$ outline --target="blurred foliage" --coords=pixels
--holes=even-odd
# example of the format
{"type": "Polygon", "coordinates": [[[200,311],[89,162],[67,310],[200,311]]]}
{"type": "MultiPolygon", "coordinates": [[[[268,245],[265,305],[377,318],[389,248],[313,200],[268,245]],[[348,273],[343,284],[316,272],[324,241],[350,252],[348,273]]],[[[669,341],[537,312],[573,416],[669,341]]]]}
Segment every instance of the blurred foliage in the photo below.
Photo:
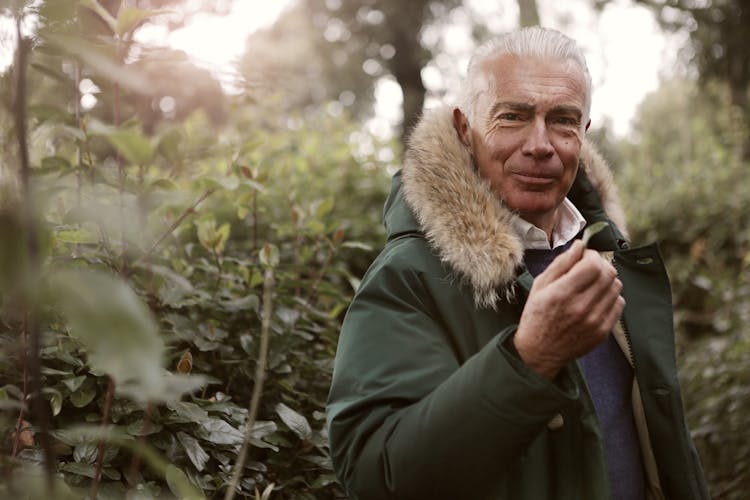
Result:
{"type": "MultiPolygon", "coordinates": [[[[453,0],[417,0],[406,2],[395,0],[301,0],[294,4],[270,27],[252,34],[241,67],[249,86],[261,91],[282,89],[287,96],[283,104],[296,109],[308,106],[317,107],[322,102],[336,102],[335,106],[349,109],[357,119],[371,118],[375,86],[384,79],[395,81],[402,91],[402,113],[401,138],[402,144],[422,111],[426,86],[422,72],[429,66],[433,74],[440,74],[443,87],[429,89],[436,95],[457,90],[457,77],[446,86],[442,78],[450,79],[452,74],[463,70],[450,55],[456,44],[451,29],[465,29],[471,40],[482,40],[490,34],[488,19],[479,14],[470,3],[453,0]]],[[[517,4],[522,12],[536,15],[536,2],[532,0],[498,2],[494,9],[498,18],[506,18],[517,4]]]]}
{"type": "MultiPolygon", "coordinates": [[[[344,114],[329,114],[324,107],[299,113],[280,105],[283,96],[219,95],[194,102],[177,81],[154,78],[160,72],[175,71],[196,84],[213,81],[177,53],[138,46],[131,33],[152,12],[122,7],[101,11],[94,0],[41,3],[30,63],[27,107],[35,218],[42,249],[38,270],[27,265],[20,212],[25,201],[18,193],[16,130],[0,113],[2,143],[0,237],[5,242],[0,253],[0,439],[2,449],[0,497],[49,498],[38,464],[43,460],[37,415],[28,407],[30,319],[35,321],[41,336],[42,393],[51,410],[56,498],[81,498],[88,492],[101,464],[98,498],[223,497],[244,438],[251,390],[254,385],[262,312],[272,306],[270,351],[259,416],[249,435],[252,447],[237,489],[238,496],[248,498],[330,499],[344,496],[335,481],[328,453],[324,410],[339,323],[361,276],[384,236],[380,220],[388,183],[385,158],[397,161],[395,144],[383,143],[364,132],[344,114]],[[275,276],[272,305],[263,301],[263,274],[271,268],[275,276]],[[93,13],[100,17],[97,31],[82,28],[93,13]],[[158,106],[165,94],[173,99],[174,107],[158,106]],[[221,121],[212,114],[223,109],[221,121]]],[[[13,68],[0,77],[3,105],[12,102],[13,68]]]]}
{"type": "Polygon", "coordinates": [[[748,140],[741,110],[733,106],[725,86],[711,85],[700,90],[694,82],[670,81],[643,100],[635,120],[636,140],[620,144],[624,163],[618,171],[620,187],[627,209],[632,239],[636,244],[658,239],[669,270],[672,283],[676,325],[679,335],[680,371],[688,417],[715,499],[742,499],[750,489],[750,438],[746,431],[750,424],[750,279],[750,192],[747,188],[748,161],[742,159],[742,147],[748,140]]]}
{"type": "MultiPolygon", "coordinates": [[[[745,122],[736,124],[745,128],[746,133],[750,133],[750,51],[746,50],[750,42],[750,3],[746,0],[716,0],[712,1],[696,0],[633,0],[633,3],[643,5],[652,10],[661,26],[671,31],[683,31],[689,35],[689,43],[682,52],[681,56],[692,64],[701,82],[705,84],[720,82],[726,85],[732,105],[740,109],[745,122]]],[[[743,145],[742,153],[745,160],[750,160],[750,140],[743,145]]],[[[594,5],[599,8],[605,7],[612,0],[594,0],[594,5]]]]}

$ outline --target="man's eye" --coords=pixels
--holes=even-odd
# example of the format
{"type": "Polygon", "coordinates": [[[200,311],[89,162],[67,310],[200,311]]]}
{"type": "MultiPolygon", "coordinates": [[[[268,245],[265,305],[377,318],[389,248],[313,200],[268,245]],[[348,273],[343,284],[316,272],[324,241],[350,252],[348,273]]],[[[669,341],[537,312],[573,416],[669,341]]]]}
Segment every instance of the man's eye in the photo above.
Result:
{"type": "Polygon", "coordinates": [[[507,121],[516,121],[521,120],[522,116],[518,113],[503,113],[498,116],[499,119],[507,121]]]}
{"type": "Polygon", "coordinates": [[[555,123],[563,125],[573,125],[577,126],[579,123],[578,119],[577,119],[573,117],[558,117],[554,119],[554,123],[555,123]]]}

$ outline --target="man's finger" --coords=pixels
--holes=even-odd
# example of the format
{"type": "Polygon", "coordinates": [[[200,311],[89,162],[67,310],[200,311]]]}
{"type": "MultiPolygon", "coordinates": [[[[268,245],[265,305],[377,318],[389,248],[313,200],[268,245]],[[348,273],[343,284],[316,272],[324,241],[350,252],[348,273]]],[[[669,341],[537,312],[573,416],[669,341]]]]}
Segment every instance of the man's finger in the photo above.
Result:
{"type": "Polygon", "coordinates": [[[567,273],[582,257],[586,248],[580,240],[575,240],[569,249],[554,259],[544,272],[539,275],[537,282],[541,278],[542,283],[551,283],[567,273]]]}

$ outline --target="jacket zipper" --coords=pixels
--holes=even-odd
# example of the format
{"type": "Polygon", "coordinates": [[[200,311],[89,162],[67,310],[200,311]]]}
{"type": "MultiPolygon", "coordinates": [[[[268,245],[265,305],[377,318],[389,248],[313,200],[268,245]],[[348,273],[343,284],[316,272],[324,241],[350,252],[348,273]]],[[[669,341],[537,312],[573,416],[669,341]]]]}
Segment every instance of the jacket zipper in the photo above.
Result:
{"type": "MultiPolygon", "coordinates": [[[[643,461],[646,469],[646,479],[647,496],[649,499],[660,500],[664,500],[664,496],[657,468],[653,454],[653,450],[650,437],[645,444],[640,438],[639,443],[642,448],[643,461]],[[650,467],[647,463],[647,461],[654,461],[650,467]],[[648,451],[643,450],[644,445],[648,447],[648,451]]],[[[636,390],[640,391],[634,358],[632,342],[631,337],[622,315],[618,320],[625,342],[625,346],[624,353],[628,359],[633,371],[633,383],[639,387],[636,390]]],[[[611,262],[617,273],[618,277],[621,276],[620,268],[617,263],[613,251],[611,262]]],[[[633,406],[634,418],[638,427],[639,416],[635,415],[636,411],[644,412],[643,407],[641,402],[638,410],[633,406]]],[[[642,413],[642,422],[644,426],[644,432],[648,438],[648,424],[646,420],[645,413],[642,413]]],[[[637,428],[639,436],[641,431],[637,428]]]]}

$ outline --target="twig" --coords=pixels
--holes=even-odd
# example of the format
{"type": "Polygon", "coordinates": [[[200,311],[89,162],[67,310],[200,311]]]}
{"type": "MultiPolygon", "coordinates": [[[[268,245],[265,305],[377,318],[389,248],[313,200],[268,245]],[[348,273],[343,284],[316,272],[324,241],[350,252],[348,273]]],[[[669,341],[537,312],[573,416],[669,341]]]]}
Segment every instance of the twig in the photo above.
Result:
{"type": "Polygon", "coordinates": [[[258,237],[257,231],[258,221],[258,214],[257,195],[257,191],[254,191],[252,200],[253,210],[253,220],[252,243],[252,250],[255,251],[257,247],[258,237]]]}
{"type": "Polygon", "coordinates": [[[253,389],[243,443],[235,464],[231,482],[225,494],[225,500],[232,500],[235,494],[242,476],[242,472],[248,451],[251,445],[250,441],[254,425],[256,420],[265,377],[270,335],[270,326],[272,314],[272,294],[274,282],[273,270],[270,268],[265,271],[264,278],[263,301],[263,309],[260,350],[255,375],[255,381],[253,389]]]}
{"type": "MultiPolygon", "coordinates": [[[[153,404],[151,403],[147,403],[144,410],[143,423],[138,441],[141,445],[146,443],[146,437],[149,431],[151,422],[150,421],[153,404]]],[[[128,477],[134,479],[139,471],[141,463],[141,454],[134,454],[130,466],[128,477]]],[[[134,484],[130,485],[134,487],[134,484]]]]}
{"type": "MultiPolygon", "coordinates": [[[[22,17],[20,13],[16,20],[17,47],[15,67],[16,72],[14,102],[14,117],[20,162],[20,175],[23,193],[23,225],[26,230],[26,242],[28,258],[27,276],[30,283],[34,282],[39,271],[39,254],[36,228],[33,215],[34,209],[30,181],[31,172],[28,149],[27,133],[26,96],[27,83],[26,79],[30,41],[21,35],[22,17]]],[[[49,435],[49,408],[41,392],[41,365],[39,357],[40,335],[32,310],[28,287],[24,287],[24,300],[29,313],[27,322],[29,341],[27,356],[30,380],[31,409],[39,429],[39,438],[43,454],[48,487],[51,493],[53,486],[54,458],[49,435]]]]}
{"type": "Polygon", "coordinates": [[[316,298],[318,289],[322,281],[325,276],[332,261],[338,250],[340,239],[337,232],[337,237],[334,237],[334,242],[329,242],[329,252],[315,280],[310,289],[308,297],[308,302],[312,304],[316,298]]]}
{"type": "Polygon", "coordinates": [[[209,188],[189,207],[183,212],[151,247],[147,252],[135,259],[134,263],[147,258],[150,258],[153,253],[159,246],[184,220],[187,217],[194,212],[197,206],[216,190],[213,188],[209,188]]]}
{"type": "MultiPolygon", "coordinates": [[[[92,482],[89,496],[91,500],[95,500],[97,498],[98,486],[100,481],[106,444],[104,440],[99,440],[95,469],[95,475],[92,482]]],[[[104,432],[109,425],[109,419],[115,387],[114,379],[109,377],[108,387],[106,396],[105,405],[102,418],[102,431],[104,432]]]]}
{"type": "MultiPolygon", "coordinates": [[[[28,346],[28,313],[24,316],[23,331],[22,353],[23,373],[23,405],[27,401],[29,394],[29,385],[28,374],[27,357],[26,353],[28,346]]],[[[23,429],[24,406],[19,411],[16,427],[16,433],[13,445],[11,456],[15,457],[20,450],[22,427],[23,429]]]]}

